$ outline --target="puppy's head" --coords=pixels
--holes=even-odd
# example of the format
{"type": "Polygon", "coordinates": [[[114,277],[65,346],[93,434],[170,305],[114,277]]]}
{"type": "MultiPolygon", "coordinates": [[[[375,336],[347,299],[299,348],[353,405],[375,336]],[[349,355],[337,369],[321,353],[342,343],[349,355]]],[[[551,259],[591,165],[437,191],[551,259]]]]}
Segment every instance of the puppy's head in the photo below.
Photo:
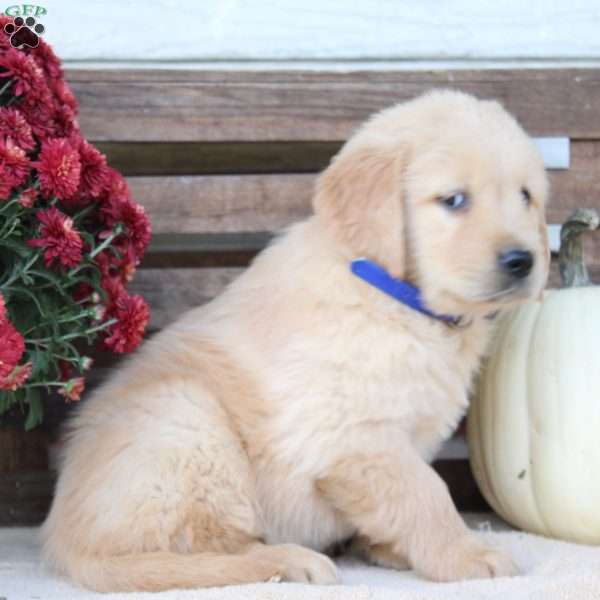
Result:
{"type": "Polygon", "coordinates": [[[547,278],[549,258],[544,211],[548,185],[541,157],[535,146],[515,120],[497,102],[480,100],[460,92],[438,91],[386,110],[374,116],[348,141],[319,179],[314,204],[317,216],[331,233],[346,258],[367,257],[382,265],[396,277],[404,278],[419,286],[428,305],[437,312],[455,314],[483,313],[539,294],[547,278]]]}

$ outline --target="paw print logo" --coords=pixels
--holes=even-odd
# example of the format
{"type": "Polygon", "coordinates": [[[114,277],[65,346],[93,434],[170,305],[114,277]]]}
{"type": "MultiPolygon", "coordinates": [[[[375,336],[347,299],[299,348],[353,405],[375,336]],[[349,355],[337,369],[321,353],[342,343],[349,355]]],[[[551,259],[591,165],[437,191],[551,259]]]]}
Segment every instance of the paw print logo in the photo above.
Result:
{"type": "Polygon", "coordinates": [[[16,17],[13,23],[9,23],[5,25],[4,30],[6,34],[10,35],[11,45],[15,48],[19,48],[23,46],[34,48],[39,45],[39,37],[44,33],[45,29],[41,23],[37,23],[33,17],[29,16],[25,20],[21,17],[16,17]]]}

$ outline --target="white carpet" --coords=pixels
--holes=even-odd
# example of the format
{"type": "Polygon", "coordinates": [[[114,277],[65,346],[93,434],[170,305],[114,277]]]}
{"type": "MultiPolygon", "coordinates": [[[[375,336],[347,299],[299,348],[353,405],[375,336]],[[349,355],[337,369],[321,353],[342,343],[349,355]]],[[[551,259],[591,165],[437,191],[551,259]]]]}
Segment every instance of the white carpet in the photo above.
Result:
{"type": "Polygon", "coordinates": [[[84,591],[46,572],[40,564],[35,528],[14,528],[0,529],[0,597],[9,600],[66,600],[96,597],[110,600],[117,599],[176,600],[420,600],[600,600],[600,548],[566,543],[509,530],[498,520],[479,515],[469,515],[467,519],[474,528],[482,530],[482,535],[491,542],[509,550],[523,572],[519,577],[445,584],[437,584],[423,581],[410,572],[396,572],[345,560],[339,561],[341,585],[324,587],[282,583],[167,592],[156,594],[120,594],[102,595],[84,591]]]}

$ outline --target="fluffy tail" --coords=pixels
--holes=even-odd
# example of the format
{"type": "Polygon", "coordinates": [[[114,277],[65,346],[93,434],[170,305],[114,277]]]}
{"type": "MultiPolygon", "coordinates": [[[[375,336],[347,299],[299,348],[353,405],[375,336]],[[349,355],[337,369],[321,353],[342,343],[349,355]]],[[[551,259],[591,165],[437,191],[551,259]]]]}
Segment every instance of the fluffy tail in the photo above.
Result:
{"type": "Polygon", "coordinates": [[[263,582],[280,578],[283,572],[280,564],[247,554],[229,555],[211,553],[193,554],[180,554],[164,551],[101,558],[79,557],[68,561],[67,573],[73,580],[87,588],[100,592],[161,591],[176,588],[194,588],[263,582]]]}

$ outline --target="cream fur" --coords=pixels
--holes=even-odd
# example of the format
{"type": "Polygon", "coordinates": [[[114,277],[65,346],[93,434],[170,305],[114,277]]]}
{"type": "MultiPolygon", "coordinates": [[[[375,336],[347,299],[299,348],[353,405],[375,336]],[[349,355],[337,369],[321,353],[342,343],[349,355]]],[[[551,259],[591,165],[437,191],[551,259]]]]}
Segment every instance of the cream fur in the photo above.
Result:
{"type": "Polygon", "coordinates": [[[427,464],[466,411],[469,387],[492,328],[487,313],[538,294],[546,280],[548,259],[543,212],[547,188],[542,162],[531,141],[499,105],[454,92],[436,92],[378,113],[353,136],[318,181],[314,216],[287,229],[219,298],[191,312],[151,340],[84,404],[71,422],[53,505],[42,531],[45,557],[51,565],[81,584],[100,591],[151,590],[262,581],[273,578],[320,583],[335,582],[335,565],[321,553],[338,541],[355,536],[361,552],[374,561],[403,568],[410,565],[425,577],[442,580],[514,574],[512,560],[479,541],[463,524],[442,481],[427,464]],[[419,285],[432,309],[465,315],[466,326],[454,328],[414,312],[349,274],[348,260],[364,254],[419,285]],[[495,255],[507,245],[525,246],[537,256],[528,284],[504,295],[495,255]],[[450,214],[437,196],[468,189],[473,205],[463,214],[450,214]],[[534,203],[527,209],[519,193],[522,186],[529,187],[534,203]]]}

